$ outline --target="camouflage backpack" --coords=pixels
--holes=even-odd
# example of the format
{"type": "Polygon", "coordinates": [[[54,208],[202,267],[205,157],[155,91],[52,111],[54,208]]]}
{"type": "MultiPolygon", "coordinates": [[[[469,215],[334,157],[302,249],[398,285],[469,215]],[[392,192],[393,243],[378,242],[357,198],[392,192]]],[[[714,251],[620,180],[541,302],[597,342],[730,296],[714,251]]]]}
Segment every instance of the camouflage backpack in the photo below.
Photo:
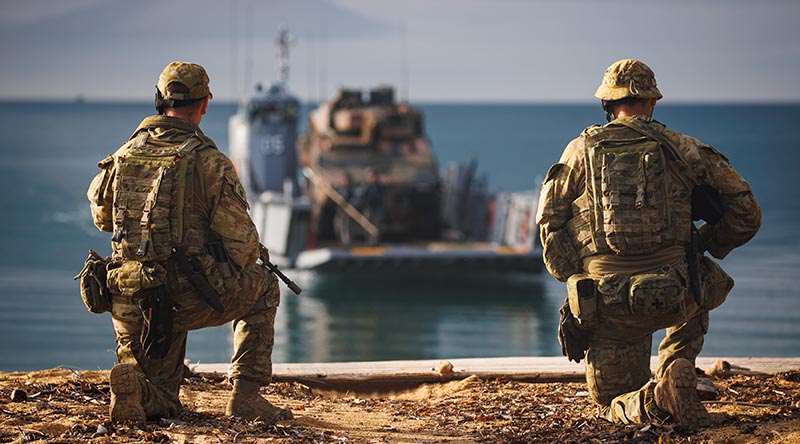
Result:
{"type": "Polygon", "coordinates": [[[675,239],[667,230],[674,229],[672,224],[673,212],[671,207],[670,182],[673,176],[683,182],[690,173],[686,164],[672,145],[659,131],[660,127],[634,119],[622,121],[618,120],[602,127],[598,126],[587,128],[585,134],[589,147],[587,154],[587,189],[595,205],[590,213],[592,221],[594,241],[602,252],[603,243],[613,252],[620,255],[639,255],[652,254],[662,247],[668,239],[675,239]],[[670,175],[670,170],[677,170],[674,175],[670,175]]]}
{"type": "Polygon", "coordinates": [[[124,259],[142,262],[166,260],[172,253],[172,249],[182,243],[192,196],[192,178],[196,159],[195,150],[203,146],[203,140],[194,136],[175,146],[164,146],[148,144],[148,131],[143,131],[124,146],[114,157],[116,172],[114,188],[113,231],[112,240],[115,252],[124,259]]]}

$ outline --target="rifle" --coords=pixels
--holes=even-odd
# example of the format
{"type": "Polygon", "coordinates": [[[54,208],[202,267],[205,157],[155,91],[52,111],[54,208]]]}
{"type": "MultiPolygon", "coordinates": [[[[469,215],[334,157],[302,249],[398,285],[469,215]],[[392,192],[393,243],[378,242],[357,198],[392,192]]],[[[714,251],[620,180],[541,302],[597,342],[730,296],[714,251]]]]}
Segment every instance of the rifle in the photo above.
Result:
{"type": "MultiPolygon", "coordinates": [[[[693,188],[691,196],[691,216],[693,221],[702,220],[709,224],[713,225],[719,222],[723,216],[723,209],[719,192],[711,186],[704,184],[700,184],[693,188]]],[[[702,280],[700,266],[700,261],[705,251],[705,246],[698,230],[692,221],[691,228],[690,244],[686,256],[690,281],[691,289],[693,293],[694,299],[698,306],[702,306],[702,280]]]]}
{"type": "Polygon", "coordinates": [[[690,237],[690,244],[686,255],[690,284],[694,299],[698,306],[702,306],[703,295],[702,290],[702,279],[700,267],[700,258],[703,256],[705,249],[699,232],[692,222],[692,231],[690,237]]]}
{"type": "Polygon", "coordinates": [[[291,290],[297,295],[301,294],[302,289],[295,283],[279,270],[277,265],[274,264],[269,261],[269,253],[267,248],[262,244],[260,244],[260,258],[264,267],[268,270],[274,274],[284,282],[290,290],[291,290]]]}

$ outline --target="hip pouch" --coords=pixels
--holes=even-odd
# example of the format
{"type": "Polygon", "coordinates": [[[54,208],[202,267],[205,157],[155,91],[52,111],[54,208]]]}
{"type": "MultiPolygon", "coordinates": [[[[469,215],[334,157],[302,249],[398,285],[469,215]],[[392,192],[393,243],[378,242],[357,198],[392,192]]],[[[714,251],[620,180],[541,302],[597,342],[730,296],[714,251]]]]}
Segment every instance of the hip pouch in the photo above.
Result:
{"type": "Polygon", "coordinates": [[[631,312],[636,315],[655,316],[674,315],[681,311],[686,290],[684,285],[673,275],[666,273],[648,273],[635,275],[630,278],[629,305],[631,312]]]}
{"type": "Polygon", "coordinates": [[[72,279],[79,280],[81,297],[86,307],[89,312],[98,314],[111,311],[111,301],[110,292],[106,282],[107,274],[107,266],[110,262],[110,258],[104,258],[95,251],[90,249],[88,256],[80,273],[72,279]]]}
{"type": "Polygon", "coordinates": [[[568,304],[573,316],[577,319],[579,326],[583,329],[589,330],[594,329],[597,325],[597,294],[595,282],[592,278],[585,274],[576,274],[569,277],[567,281],[568,297],[568,304]]]}
{"type": "Polygon", "coordinates": [[[717,307],[723,303],[734,286],[734,281],[732,277],[726,273],[718,263],[706,256],[702,256],[700,264],[702,280],[702,287],[703,291],[702,300],[702,307],[707,310],[711,310],[717,307]]]}

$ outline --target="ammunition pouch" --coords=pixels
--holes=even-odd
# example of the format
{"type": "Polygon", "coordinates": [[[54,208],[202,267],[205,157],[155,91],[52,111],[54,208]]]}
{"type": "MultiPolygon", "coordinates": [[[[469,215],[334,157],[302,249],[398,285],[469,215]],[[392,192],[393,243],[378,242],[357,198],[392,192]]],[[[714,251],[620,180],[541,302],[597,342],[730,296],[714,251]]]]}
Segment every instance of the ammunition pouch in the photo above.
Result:
{"type": "Polygon", "coordinates": [[[111,298],[109,289],[106,282],[107,276],[107,267],[110,262],[110,258],[104,258],[91,249],[80,273],[72,279],[79,280],[81,297],[86,307],[89,312],[98,314],[111,311],[111,298]]]}
{"type": "Polygon", "coordinates": [[[632,314],[650,317],[656,317],[673,315],[678,313],[684,308],[683,303],[686,291],[685,286],[672,273],[664,272],[662,273],[644,273],[631,276],[629,284],[629,307],[632,314]]]}
{"type": "Polygon", "coordinates": [[[597,326],[598,320],[598,303],[597,292],[595,282],[592,278],[585,274],[576,274],[571,276],[567,281],[567,288],[568,294],[567,301],[571,312],[582,330],[592,330],[597,326]]]}
{"type": "Polygon", "coordinates": [[[702,256],[700,260],[700,264],[702,280],[702,290],[701,307],[707,310],[711,310],[722,304],[726,299],[734,285],[734,281],[732,277],[725,272],[720,265],[710,258],[702,256]]]}
{"type": "Polygon", "coordinates": [[[145,291],[145,295],[140,302],[143,318],[143,326],[140,339],[143,351],[147,357],[157,359],[163,358],[168,352],[172,342],[173,330],[173,317],[176,306],[168,294],[165,286],[162,285],[145,291]]]}
{"type": "Polygon", "coordinates": [[[557,231],[549,233],[546,238],[543,247],[543,255],[544,263],[549,272],[558,280],[564,282],[571,276],[582,272],[582,262],[566,228],[563,228],[557,231]]]}

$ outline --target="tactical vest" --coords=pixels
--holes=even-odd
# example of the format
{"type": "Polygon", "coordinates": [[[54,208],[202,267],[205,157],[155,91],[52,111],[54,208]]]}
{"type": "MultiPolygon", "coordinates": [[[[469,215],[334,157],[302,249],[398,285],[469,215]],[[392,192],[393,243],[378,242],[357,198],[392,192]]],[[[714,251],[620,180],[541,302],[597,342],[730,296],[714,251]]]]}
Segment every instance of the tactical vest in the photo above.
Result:
{"type": "Polygon", "coordinates": [[[609,125],[588,127],[584,133],[587,147],[585,160],[586,172],[586,192],[577,202],[583,217],[576,217],[576,222],[584,221],[583,229],[590,228],[590,233],[576,233],[582,258],[590,255],[612,253],[624,256],[653,254],[665,246],[679,245],[687,241],[691,222],[689,194],[692,180],[680,155],[662,133],[663,126],[634,119],[613,122],[609,125]]]}
{"type": "Polygon", "coordinates": [[[178,145],[172,146],[148,144],[149,133],[143,130],[116,153],[114,159],[116,172],[114,187],[113,229],[112,244],[116,257],[140,262],[165,261],[172,253],[172,248],[183,244],[191,207],[193,176],[195,170],[196,150],[204,146],[203,141],[194,135],[178,145]]]}

